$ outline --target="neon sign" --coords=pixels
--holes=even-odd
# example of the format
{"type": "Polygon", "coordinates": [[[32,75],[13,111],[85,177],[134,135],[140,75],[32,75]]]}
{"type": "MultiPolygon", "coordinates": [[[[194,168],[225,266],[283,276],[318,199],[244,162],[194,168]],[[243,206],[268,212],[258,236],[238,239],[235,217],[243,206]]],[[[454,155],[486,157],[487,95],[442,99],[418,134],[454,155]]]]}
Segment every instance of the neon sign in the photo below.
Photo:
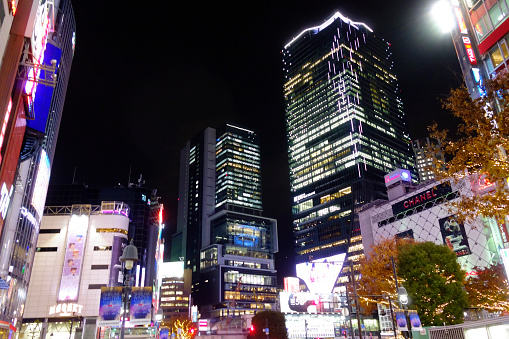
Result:
{"type": "Polygon", "coordinates": [[[462,37],[468,57],[471,64],[471,65],[476,66],[477,64],[477,63],[473,49],[469,38],[467,37],[462,37]]]}

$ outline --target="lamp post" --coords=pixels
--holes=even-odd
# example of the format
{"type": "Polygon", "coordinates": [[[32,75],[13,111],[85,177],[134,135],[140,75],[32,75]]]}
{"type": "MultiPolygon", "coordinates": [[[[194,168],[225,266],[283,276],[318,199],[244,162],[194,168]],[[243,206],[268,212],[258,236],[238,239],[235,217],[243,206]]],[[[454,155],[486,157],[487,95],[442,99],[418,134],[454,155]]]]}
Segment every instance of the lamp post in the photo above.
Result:
{"type": "MultiPolygon", "coordinates": [[[[132,238],[130,244],[124,248],[122,256],[120,257],[120,261],[123,263],[124,269],[130,271],[138,260],[138,252],[136,247],[133,243],[133,239],[132,238]]],[[[127,272],[124,276],[124,286],[123,290],[124,296],[124,309],[121,328],[120,339],[124,339],[125,331],[125,322],[127,310],[127,304],[129,295],[130,285],[130,281],[131,275],[127,272]]]]}
{"type": "Polygon", "coordinates": [[[398,287],[398,291],[399,299],[404,308],[404,313],[407,324],[409,338],[413,338],[410,321],[409,322],[408,315],[408,310],[407,306],[408,302],[409,301],[407,292],[405,288],[406,287],[400,286],[402,287],[398,287]]]}

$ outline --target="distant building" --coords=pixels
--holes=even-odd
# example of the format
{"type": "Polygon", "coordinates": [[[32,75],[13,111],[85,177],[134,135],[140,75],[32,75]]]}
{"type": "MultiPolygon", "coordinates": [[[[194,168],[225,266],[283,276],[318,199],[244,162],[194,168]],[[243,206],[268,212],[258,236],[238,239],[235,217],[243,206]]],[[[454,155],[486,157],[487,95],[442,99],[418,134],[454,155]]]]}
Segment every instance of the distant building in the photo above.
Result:
{"type": "Polygon", "coordinates": [[[262,216],[260,152],[258,137],[255,132],[235,124],[225,124],[218,129],[208,128],[191,139],[181,152],[181,163],[177,230],[172,239],[172,261],[183,260],[186,268],[192,270],[192,285],[193,299],[200,308],[200,313],[203,318],[220,317],[229,315],[252,314],[258,309],[272,309],[276,300],[276,271],[274,265],[274,254],[278,251],[277,228],[276,220],[262,216]]]}
{"type": "Polygon", "coordinates": [[[187,269],[184,269],[184,261],[178,261],[176,262],[164,262],[160,267],[162,280],[161,287],[160,307],[163,311],[163,318],[168,319],[173,316],[188,316],[190,312],[191,300],[191,270],[187,269]]]}
{"type": "Polygon", "coordinates": [[[417,179],[413,169],[414,161],[397,77],[395,71],[391,44],[363,23],[350,20],[337,11],[323,23],[300,32],[282,48],[283,85],[289,162],[296,264],[347,253],[347,260],[358,262],[363,256],[361,235],[357,213],[358,208],[364,204],[387,197],[383,175],[397,168],[410,168],[413,179],[417,179]]]}
{"type": "Polygon", "coordinates": [[[90,205],[86,204],[45,208],[42,220],[34,259],[30,285],[28,289],[20,338],[41,338],[68,339],[79,327],[85,338],[93,338],[97,336],[96,320],[99,314],[101,287],[109,287],[122,286],[123,280],[120,258],[127,243],[127,236],[129,224],[129,206],[121,202],[103,202],[99,205],[90,205]]]}
{"type": "MultiPolygon", "coordinates": [[[[426,181],[435,179],[435,175],[433,169],[433,164],[434,158],[427,155],[427,150],[429,150],[439,141],[433,141],[428,137],[426,138],[412,141],[412,148],[414,152],[416,161],[415,167],[417,170],[419,176],[419,180],[421,183],[426,181]]],[[[437,154],[432,155],[445,164],[445,158],[441,152],[437,154]]]]}

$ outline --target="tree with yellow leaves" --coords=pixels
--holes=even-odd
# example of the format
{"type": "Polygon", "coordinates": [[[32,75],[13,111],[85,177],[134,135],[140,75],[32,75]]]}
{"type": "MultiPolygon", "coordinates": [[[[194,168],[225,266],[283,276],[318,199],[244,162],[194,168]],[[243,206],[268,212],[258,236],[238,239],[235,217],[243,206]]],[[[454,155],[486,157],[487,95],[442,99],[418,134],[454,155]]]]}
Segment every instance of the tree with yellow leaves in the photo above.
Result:
{"type": "Polygon", "coordinates": [[[188,317],[184,316],[172,316],[167,320],[163,320],[161,324],[161,328],[168,328],[170,337],[173,333],[176,339],[192,339],[197,333],[196,328],[196,324],[192,322],[188,317]]]}
{"type": "Polygon", "coordinates": [[[457,183],[461,180],[469,179],[475,194],[462,194],[460,198],[450,203],[461,222],[479,216],[490,217],[502,222],[509,213],[509,192],[506,181],[509,177],[509,160],[506,153],[509,147],[509,74],[501,74],[485,84],[486,95],[473,100],[465,87],[452,90],[450,95],[444,102],[444,108],[448,109],[453,115],[461,121],[455,134],[450,135],[448,130],[440,130],[436,123],[429,127],[432,138],[439,141],[429,151],[428,156],[434,160],[433,169],[435,176],[438,180],[446,180],[457,183]],[[442,160],[437,154],[443,154],[447,160],[442,160]]]}
{"type": "MultiPolygon", "coordinates": [[[[393,237],[381,239],[377,244],[371,246],[371,251],[367,257],[361,261],[360,270],[361,279],[358,284],[358,292],[361,309],[364,314],[371,314],[376,308],[376,302],[388,303],[388,300],[383,300],[379,297],[371,297],[375,295],[387,295],[391,297],[394,302],[397,298],[396,287],[391,257],[397,262],[398,250],[398,245],[414,243],[414,240],[406,238],[400,239],[393,237]]],[[[400,284],[403,281],[398,279],[400,284]]]]}

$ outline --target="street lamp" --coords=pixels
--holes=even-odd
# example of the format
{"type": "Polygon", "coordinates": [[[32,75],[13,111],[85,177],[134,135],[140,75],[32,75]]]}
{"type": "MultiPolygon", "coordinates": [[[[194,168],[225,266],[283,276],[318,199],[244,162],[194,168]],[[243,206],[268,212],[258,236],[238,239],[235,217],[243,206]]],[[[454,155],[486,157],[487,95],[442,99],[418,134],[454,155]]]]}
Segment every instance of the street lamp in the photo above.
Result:
{"type": "Polygon", "coordinates": [[[400,286],[402,287],[398,287],[398,291],[399,299],[404,308],[404,313],[407,324],[409,338],[413,337],[411,329],[411,325],[408,316],[408,310],[407,306],[408,302],[409,301],[407,292],[405,288],[406,287],[400,286]]]}
{"type": "MultiPolygon", "coordinates": [[[[136,247],[133,243],[133,239],[132,238],[130,244],[125,247],[122,255],[119,260],[123,263],[124,268],[130,271],[138,260],[138,252],[136,247]]],[[[130,281],[131,275],[127,273],[124,276],[124,286],[123,290],[124,296],[124,309],[121,328],[120,339],[124,339],[125,331],[125,322],[127,310],[127,304],[130,287],[130,281]]]]}
{"type": "Polygon", "coordinates": [[[163,320],[164,314],[162,308],[159,308],[156,314],[155,318],[157,322],[161,322],[162,318],[163,320]]]}

